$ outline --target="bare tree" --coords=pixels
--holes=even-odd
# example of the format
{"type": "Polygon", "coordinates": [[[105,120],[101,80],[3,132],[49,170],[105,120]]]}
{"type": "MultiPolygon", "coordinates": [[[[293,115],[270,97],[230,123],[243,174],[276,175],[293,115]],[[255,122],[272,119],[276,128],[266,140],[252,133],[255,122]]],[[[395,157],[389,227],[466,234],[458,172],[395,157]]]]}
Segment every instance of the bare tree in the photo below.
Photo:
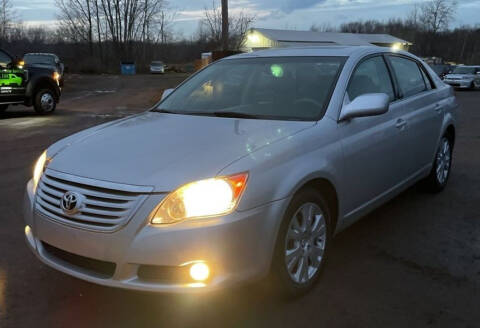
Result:
{"type": "Polygon", "coordinates": [[[16,18],[16,12],[13,8],[13,4],[12,4],[11,0],[0,0],[0,39],[5,40],[8,38],[8,34],[10,29],[13,27],[14,21],[16,18]]]}
{"type": "Polygon", "coordinates": [[[319,25],[315,24],[312,24],[310,28],[310,31],[319,32],[337,32],[338,30],[338,29],[330,24],[325,22],[319,25]]]}
{"type": "Polygon", "coordinates": [[[228,22],[228,47],[224,46],[222,34],[222,25],[223,23],[221,7],[217,5],[217,1],[213,0],[211,8],[205,8],[204,13],[204,18],[200,23],[200,39],[204,38],[216,47],[221,47],[224,49],[236,50],[241,48],[244,37],[248,29],[255,20],[255,16],[249,14],[244,11],[240,11],[238,14],[230,15],[228,22]]]}
{"type": "Polygon", "coordinates": [[[436,34],[443,30],[447,30],[450,24],[454,19],[457,7],[457,2],[453,0],[430,0],[420,6],[419,18],[425,30],[434,34],[436,34]]]}

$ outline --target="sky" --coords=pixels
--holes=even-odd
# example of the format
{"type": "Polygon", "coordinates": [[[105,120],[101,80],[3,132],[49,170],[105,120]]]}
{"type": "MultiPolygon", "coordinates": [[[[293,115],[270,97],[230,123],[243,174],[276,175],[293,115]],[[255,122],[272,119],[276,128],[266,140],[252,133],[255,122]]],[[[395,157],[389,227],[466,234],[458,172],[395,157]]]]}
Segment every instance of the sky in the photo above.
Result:
{"type": "MultiPolygon", "coordinates": [[[[400,18],[406,17],[413,7],[414,3],[420,3],[427,0],[229,0],[229,11],[233,13],[243,11],[256,16],[255,27],[286,29],[307,30],[314,24],[337,26],[345,22],[356,20],[400,18]]],[[[173,28],[178,35],[188,38],[195,34],[199,21],[202,17],[204,8],[212,6],[212,0],[170,0],[170,5],[177,13],[173,28]]],[[[57,11],[54,0],[11,0],[21,20],[30,25],[50,24],[56,20],[57,11]]],[[[480,0],[457,0],[458,4],[456,19],[452,26],[480,24],[480,0]]],[[[220,0],[215,1],[220,4],[220,0]]]]}

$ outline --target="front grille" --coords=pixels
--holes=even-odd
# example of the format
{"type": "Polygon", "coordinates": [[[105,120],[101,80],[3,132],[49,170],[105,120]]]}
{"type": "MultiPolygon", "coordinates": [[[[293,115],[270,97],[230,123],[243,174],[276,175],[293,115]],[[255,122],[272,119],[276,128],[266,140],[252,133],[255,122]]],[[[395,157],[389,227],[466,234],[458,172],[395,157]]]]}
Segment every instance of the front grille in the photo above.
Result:
{"type": "Polygon", "coordinates": [[[88,273],[92,273],[101,278],[111,278],[115,271],[116,266],[115,263],[104,261],[102,261],[74,254],[57,248],[42,241],[43,248],[46,252],[51,257],[73,267],[82,269],[88,273]]]}
{"type": "Polygon", "coordinates": [[[147,187],[123,185],[83,178],[69,175],[51,170],[47,170],[43,175],[40,181],[37,189],[36,204],[36,210],[40,213],[59,222],[85,229],[101,231],[113,231],[126,224],[146,197],[146,193],[151,191],[152,187],[147,187]],[[82,196],[81,204],[75,214],[69,214],[64,211],[61,206],[61,199],[66,192],[74,192],[82,196]]]}

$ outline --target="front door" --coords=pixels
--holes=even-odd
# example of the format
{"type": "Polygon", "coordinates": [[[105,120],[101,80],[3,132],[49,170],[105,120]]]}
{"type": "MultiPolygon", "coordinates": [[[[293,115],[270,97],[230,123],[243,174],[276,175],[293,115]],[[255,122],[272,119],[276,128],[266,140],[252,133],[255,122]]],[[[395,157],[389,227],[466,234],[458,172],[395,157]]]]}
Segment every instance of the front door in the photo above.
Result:
{"type": "Polygon", "coordinates": [[[379,55],[364,60],[359,64],[351,77],[347,91],[346,102],[350,101],[363,94],[374,93],[385,93],[390,96],[392,102],[387,113],[381,115],[368,117],[360,117],[338,123],[342,134],[342,144],[344,156],[344,188],[346,195],[344,206],[347,220],[349,216],[353,216],[388,192],[403,180],[401,154],[404,147],[402,143],[403,127],[401,113],[398,109],[398,105],[394,102],[395,94],[391,76],[383,56],[379,55]]]}

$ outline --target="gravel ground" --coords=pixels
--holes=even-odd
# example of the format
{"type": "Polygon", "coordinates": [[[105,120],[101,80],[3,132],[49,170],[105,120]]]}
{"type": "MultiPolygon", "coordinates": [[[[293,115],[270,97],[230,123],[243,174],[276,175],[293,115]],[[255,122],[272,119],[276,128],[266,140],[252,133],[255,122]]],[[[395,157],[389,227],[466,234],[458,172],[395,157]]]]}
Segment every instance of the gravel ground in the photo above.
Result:
{"type": "Polygon", "coordinates": [[[24,187],[31,174],[33,162],[43,149],[58,139],[90,126],[146,108],[154,103],[163,89],[178,84],[185,75],[123,77],[109,76],[71,76],[62,101],[55,115],[38,117],[29,109],[15,107],[0,117],[0,256],[0,327],[178,327],[221,327],[282,326],[309,327],[313,326],[342,327],[478,327],[480,320],[480,146],[480,92],[458,92],[458,96],[463,108],[454,156],[453,170],[449,184],[443,193],[436,195],[426,194],[415,186],[337,236],[329,262],[320,282],[311,293],[299,299],[287,301],[276,298],[263,283],[201,296],[178,296],[146,294],[103,287],[84,282],[55,271],[40,263],[30,252],[25,244],[23,234],[22,204],[24,187]]]}

